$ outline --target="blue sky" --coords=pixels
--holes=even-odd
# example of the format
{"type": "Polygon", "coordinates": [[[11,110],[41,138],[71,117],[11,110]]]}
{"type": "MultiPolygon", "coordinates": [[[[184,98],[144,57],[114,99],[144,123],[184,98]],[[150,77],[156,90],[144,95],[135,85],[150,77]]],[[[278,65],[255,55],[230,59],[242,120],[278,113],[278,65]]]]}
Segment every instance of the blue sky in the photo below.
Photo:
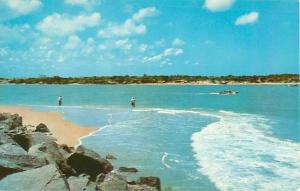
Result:
{"type": "Polygon", "coordinates": [[[0,0],[0,77],[17,77],[46,75],[75,76],[116,75],[140,75],[144,74],[153,75],[163,74],[210,75],[246,75],[280,73],[299,73],[299,1],[295,0],[43,0],[0,0]]]}

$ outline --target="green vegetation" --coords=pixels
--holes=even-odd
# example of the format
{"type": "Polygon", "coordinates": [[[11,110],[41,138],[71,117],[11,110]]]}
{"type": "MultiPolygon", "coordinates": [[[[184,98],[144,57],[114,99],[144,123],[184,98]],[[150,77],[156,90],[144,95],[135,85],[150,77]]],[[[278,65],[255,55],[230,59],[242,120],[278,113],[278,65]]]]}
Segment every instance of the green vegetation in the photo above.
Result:
{"type": "Polygon", "coordinates": [[[22,83],[29,84],[75,84],[73,83],[82,84],[143,84],[162,83],[160,84],[169,83],[196,83],[194,84],[201,83],[221,84],[234,83],[300,83],[300,74],[273,74],[275,75],[259,76],[231,76],[233,75],[215,77],[205,76],[188,76],[184,75],[164,76],[149,76],[145,75],[141,76],[104,76],[82,77],[75,77],[77,78],[69,77],[61,77],[57,76],[49,77],[28,78],[24,78],[6,79],[10,83],[14,83],[18,84],[22,83]]]}

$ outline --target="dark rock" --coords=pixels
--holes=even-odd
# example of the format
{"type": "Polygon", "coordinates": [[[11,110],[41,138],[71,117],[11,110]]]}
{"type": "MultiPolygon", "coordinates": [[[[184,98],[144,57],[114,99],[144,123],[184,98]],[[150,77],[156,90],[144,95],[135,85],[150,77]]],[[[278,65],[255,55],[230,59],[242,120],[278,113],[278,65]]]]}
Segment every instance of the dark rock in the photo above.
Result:
{"type": "Polygon", "coordinates": [[[101,191],[128,191],[128,187],[126,179],[124,176],[114,173],[110,172],[112,173],[107,174],[103,182],[99,185],[98,184],[98,189],[99,187],[101,191]]]}
{"type": "Polygon", "coordinates": [[[10,143],[6,143],[8,144],[4,144],[0,145],[0,179],[12,173],[19,172],[31,169],[38,168],[47,164],[46,160],[41,159],[37,157],[28,155],[26,151],[24,150],[18,145],[10,143]]]}
{"type": "Polygon", "coordinates": [[[139,171],[135,168],[133,167],[121,167],[120,166],[119,171],[124,172],[128,172],[135,173],[139,171]]]}
{"type": "Polygon", "coordinates": [[[67,164],[71,166],[76,172],[80,174],[82,173],[90,175],[93,180],[95,180],[98,174],[103,173],[108,174],[111,170],[112,172],[113,167],[107,160],[102,158],[96,153],[88,149],[87,149],[82,146],[80,146],[76,151],[75,153],[70,154],[70,155],[67,159],[67,164]]]}
{"type": "Polygon", "coordinates": [[[143,185],[147,185],[151,187],[153,187],[160,191],[161,189],[160,179],[157,177],[140,177],[138,181],[137,180],[137,184],[143,185]]]}
{"type": "Polygon", "coordinates": [[[0,121],[3,121],[7,119],[8,117],[7,113],[0,113],[0,121]]]}
{"type": "Polygon", "coordinates": [[[107,160],[116,160],[117,158],[111,154],[107,154],[106,157],[107,160]]]}
{"type": "Polygon", "coordinates": [[[22,117],[17,114],[14,114],[12,115],[8,113],[1,113],[1,118],[0,123],[2,123],[3,125],[3,123],[8,125],[9,129],[13,129],[17,127],[22,126],[22,117]]]}
{"type": "Polygon", "coordinates": [[[98,184],[99,184],[104,181],[105,177],[105,174],[103,173],[99,173],[101,174],[97,175],[95,182],[98,184]]]}
{"type": "Polygon", "coordinates": [[[38,191],[42,190],[47,191],[69,191],[69,187],[65,178],[61,175],[59,171],[54,164],[52,164],[43,167],[18,173],[13,174],[6,177],[2,180],[0,182],[0,190],[15,191],[24,191],[38,191]]]}
{"type": "Polygon", "coordinates": [[[68,147],[68,145],[64,144],[60,144],[62,145],[59,145],[60,148],[64,150],[64,151],[68,153],[72,153],[72,148],[68,147]]]}
{"type": "Polygon", "coordinates": [[[35,132],[40,132],[45,133],[46,132],[50,132],[50,131],[46,125],[42,123],[40,123],[40,124],[36,126],[35,132]]]}
{"type": "Polygon", "coordinates": [[[88,149],[81,145],[80,145],[76,148],[75,152],[81,154],[83,154],[92,158],[101,159],[103,158],[97,153],[92,150],[88,149]]]}
{"type": "Polygon", "coordinates": [[[21,133],[16,133],[18,134],[13,134],[12,136],[13,140],[17,143],[26,151],[28,151],[31,146],[31,136],[29,134],[21,133]]]}
{"type": "Polygon", "coordinates": [[[56,163],[62,174],[63,174],[67,177],[74,176],[76,175],[76,171],[69,165],[67,163],[65,159],[60,159],[62,160],[57,160],[56,163]]]}
{"type": "Polygon", "coordinates": [[[72,168],[71,166],[67,164],[65,157],[64,159],[64,154],[61,153],[59,147],[57,143],[53,141],[47,141],[49,142],[45,142],[38,144],[36,144],[29,149],[28,153],[33,156],[36,156],[40,158],[44,158],[49,163],[56,163],[59,168],[63,174],[67,177],[71,176],[76,174],[76,173],[72,168]]]}

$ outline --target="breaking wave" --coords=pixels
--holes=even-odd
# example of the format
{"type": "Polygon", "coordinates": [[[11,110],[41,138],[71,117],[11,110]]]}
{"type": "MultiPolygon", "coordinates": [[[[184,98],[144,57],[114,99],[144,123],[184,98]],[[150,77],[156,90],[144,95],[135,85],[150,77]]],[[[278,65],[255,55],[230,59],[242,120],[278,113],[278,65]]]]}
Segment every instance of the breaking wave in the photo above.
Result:
{"type": "Polygon", "coordinates": [[[295,190],[299,189],[300,181],[300,144],[291,142],[287,140],[280,140],[272,136],[270,132],[270,127],[267,120],[262,117],[254,115],[239,114],[231,112],[220,111],[219,121],[211,124],[207,126],[199,132],[193,134],[191,138],[193,150],[195,153],[195,157],[198,161],[199,171],[210,178],[220,190],[270,190],[274,191],[289,190],[295,190]]]}

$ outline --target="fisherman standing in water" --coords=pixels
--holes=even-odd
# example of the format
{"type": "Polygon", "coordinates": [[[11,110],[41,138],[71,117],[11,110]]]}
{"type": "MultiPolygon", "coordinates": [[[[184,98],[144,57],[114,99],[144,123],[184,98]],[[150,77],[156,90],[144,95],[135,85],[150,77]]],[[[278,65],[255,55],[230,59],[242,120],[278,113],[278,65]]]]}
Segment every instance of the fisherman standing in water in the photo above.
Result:
{"type": "Polygon", "coordinates": [[[130,101],[130,104],[132,108],[135,108],[136,106],[136,98],[134,97],[132,97],[130,101]]]}
{"type": "Polygon", "coordinates": [[[62,104],[62,100],[63,100],[62,96],[59,96],[58,99],[58,105],[61,106],[62,104]]]}

